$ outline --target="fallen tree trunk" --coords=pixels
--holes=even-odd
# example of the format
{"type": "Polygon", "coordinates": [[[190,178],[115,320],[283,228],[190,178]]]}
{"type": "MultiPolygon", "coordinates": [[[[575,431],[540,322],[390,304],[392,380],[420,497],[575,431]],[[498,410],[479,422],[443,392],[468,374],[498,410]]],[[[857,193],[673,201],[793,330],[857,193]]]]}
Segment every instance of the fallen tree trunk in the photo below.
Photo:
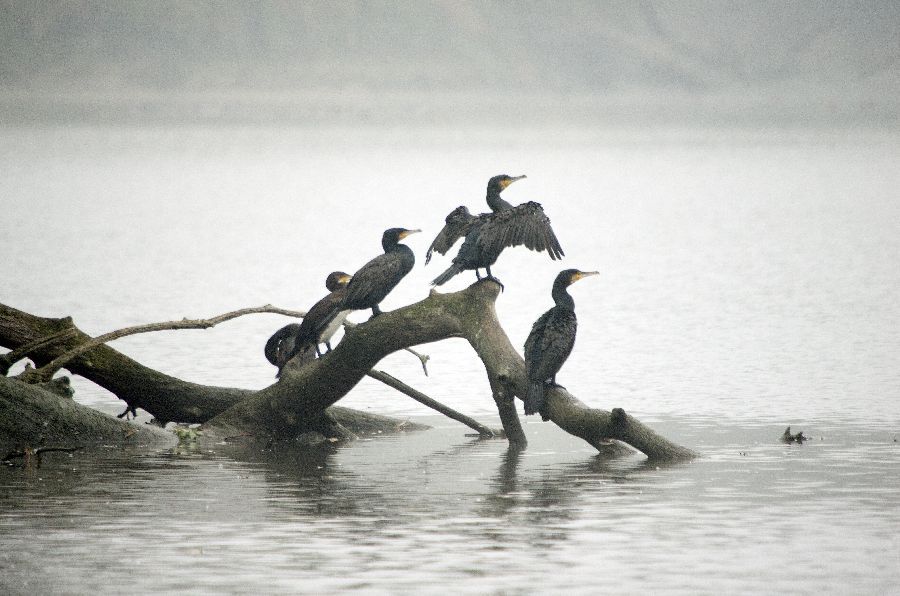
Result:
{"type": "MultiPolygon", "coordinates": [[[[246,435],[271,439],[294,437],[310,430],[340,430],[340,423],[323,412],[342,398],[386,355],[412,346],[452,338],[464,338],[471,344],[484,364],[490,388],[509,441],[522,446],[527,442],[515,409],[514,397],[524,397],[526,384],[524,360],[512,346],[496,315],[494,304],[501,290],[495,282],[483,280],[461,291],[448,294],[431,293],[425,300],[381,315],[348,331],[335,349],[321,358],[302,366],[293,361],[287,364],[278,382],[258,392],[196,386],[188,388],[184,382],[146,368],[104,345],[94,348],[65,365],[72,371],[85,376],[119,395],[126,395],[128,403],[152,412],[178,411],[180,416],[191,412],[218,412],[203,423],[202,432],[211,439],[246,435]],[[123,367],[130,373],[122,376],[123,367]]],[[[564,430],[599,448],[610,439],[627,443],[653,459],[682,459],[696,455],[690,450],[668,441],[619,409],[612,412],[590,408],[559,387],[547,392],[546,401],[550,419],[564,430]]],[[[40,319],[0,305],[0,341],[12,348],[36,340],[38,336],[56,333],[73,323],[65,319],[40,319]],[[20,325],[25,320],[43,327],[40,333],[29,332],[20,325]],[[20,324],[17,334],[3,328],[11,325],[20,324]],[[7,339],[13,334],[17,340],[10,346],[7,339]]],[[[58,357],[59,349],[49,345],[38,358],[58,357]]]]}
{"type": "MultiPolygon", "coordinates": [[[[207,386],[180,380],[145,366],[106,345],[100,345],[66,363],[66,367],[70,372],[84,377],[108,390],[133,408],[142,408],[161,421],[174,421],[188,423],[204,422],[254,393],[250,390],[207,386]]],[[[28,355],[38,366],[42,366],[92,339],[76,328],[71,318],[50,318],[40,317],[0,304],[0,344],[12,349],[37,341],[42,337],[54,335],[65,330],[74,330],[73,334],[67,334],[59,341],[39,348],[28,355]]]]}
{"type": "MultiPolygon", "coordinates": [[[[492,281],[481,281],[459,292],[444,295],[433,291],[425,300],[376,317],[350,331],[335,349],[324,357],[302,367],[287,366],[279,382],[246,399],[204,424],[204,430],[215,435],[238,433],[288,435],[297,432],[298,426],[346,395],[378,361],[392,352],[415,345],[456,337],[468,340],[484,364],[508,439],[513,443],[524,444],[525,439],[511,398],[525,396],[526,378],[524,360],[512,346],[497,317],[493,306],[501,288],[492,281]]],[[[654,459],[681,459],[695,456],[692,451],[665,439],[620,410],[610,412],[589,408],[560,388],[548,391],[547,400],[550,419],[564,430],[583,439],[599,449],[604,441],[617,440],[628,444],[654,459]]]]}
{"type": "MultiPolygon", "coordinates": [[[[203,385],[182,380],[144,366],[107,345],[96,345],[86,352],[71,359],[65,366],[71,372],[82,376],[105,388],[125,402],[129,409],[143,408],[160,422],[202,423],[257,392],[252,390],[203,385]]],[[[43,366],[92,339],[75,326],[71,318],[43,318],[0,303],[0,344],[14,350],[23,346],[34,345],[28,355],[38,366],[43,366]],[[57,340],[49,343],[42,340],[48,336],[57,340]]],[[[392,431],[402,426],[406,430],[427,428],[403,420],[339,407],[329,408],[326,429],[319,418],[312,426],[318,431],[344,429],[353,434],[369,434],[392,431]]],[[[29,435],[16,428],[16,416],[11,413],[5,420],[10,426],[0,425],[0,434],[23,438],[29,435]]],[[[30,416],[27,402],[21,402],[19,415],[30,416]]],[[[17,389],[16,385],[28,385],[17,382],[7,388],[8,395],[26,389],[17,389]]],[[[32,444],[41,436],[38,432],[28,443],[32,444]]],[[[98,416],[103,415],[86,408],[98,416]]]]}
{"type": "Polygon", "coordinates": [[[174,435],[155,426],[130,424],[76,403],[71,399],[61,397],[40,387],[0,376],[0,457],[9,452],[24,448],[38,448],[44,445],[59,445],[69,448],[76,448],[91,444],[139,444],[164,445],[176,443],[174,435]]]}

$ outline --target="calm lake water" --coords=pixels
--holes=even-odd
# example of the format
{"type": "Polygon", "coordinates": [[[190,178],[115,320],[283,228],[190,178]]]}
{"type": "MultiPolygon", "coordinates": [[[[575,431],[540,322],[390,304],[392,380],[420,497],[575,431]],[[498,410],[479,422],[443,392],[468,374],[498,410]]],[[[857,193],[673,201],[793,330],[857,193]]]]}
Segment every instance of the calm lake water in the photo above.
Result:
{"type": "MultiPolygon", "coordinates": [[[[666,130],[482,131],[55,128],[0,130],[0,280],[0,302],[46,316],[72,315],[82,329],[95,334],[138,323],[207,316],[266,303],[305,310],[324,293],[324,276],[333,269],[354,270],[380,251],[380,234],[388,226],[420,227],[425,233],[408,238],[420,264],[381,306],[386,310],[423,298],[448,257],[423,268],[425,250],[453,206],[484,210],[484,183],[497,172],[529,175],[504,193],[512,203],[538,199],[550,216],[567,256],[561,264],[522,249],[506,252],[493,270],[506,284],[497,311],[514,344],[522,345],[533,320],[550,305],[549,285],[563,266],[602,272],[572,287],[579,315],[579,342],[558,380],[582,400],[599,408],[623,407],[674,440],[701,451],[703,459],[658,469],[637,456],[604,462],[590,447],[550,425],[527,419],[528,451],[510,452],[503,441],[473,441],[464,427],[429,417],[436,430],[333,447],[315,455],[214,453],[181,448],[148,455],[99,448],[70,455],[49,455],[35,474],[0,468],[0,586],[8,593],[231,592],[318,592],[363,589],[369,592],[580,593],[895,593],[900,582],[900,266],[900,137],[895,133],[666,130]],[[814,438],[803,446],[783,446],[777,439],[788,424],[814,438]]],[[[258,314],[203,331],[162,332],[119,340],[113,346],[153,368],[196,382],[260,389],[275,380],[261,347],[284,318],[258,314]]],[[[420,347],[431,356],[427,378],[417,359],[401,352],[379,366],[454,408],[497,424],[483,368],[466,343],[458,340],[420,347]]],[[[418,420],[430,411],[367,378],[341,404],[418,420]]],[[[113,396],[76,377],[77,400],[113,414],[124,408],[113,396]]],[[[461,289],[475,277],[468,273],[449,282],[447,290],[461,289]]]]}

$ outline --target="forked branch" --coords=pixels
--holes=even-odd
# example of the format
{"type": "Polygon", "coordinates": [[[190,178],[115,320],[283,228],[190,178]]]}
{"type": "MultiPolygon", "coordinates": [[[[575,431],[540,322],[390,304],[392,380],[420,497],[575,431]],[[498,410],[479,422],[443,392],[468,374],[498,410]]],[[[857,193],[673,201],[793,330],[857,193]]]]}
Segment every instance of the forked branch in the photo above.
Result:
{"type": "MultiPolygon", "coordinates": [[[[483,280],[462,291],[449,294],[432,293],[422,301],[381,315],[349,331],[335,349],[320,359],[301,368],[287,368],[279,382],[240,402],[205,425],[209,432],[291,435],[306,420],[313,418],[347,394],[381,359],[391,353],[412,346],[456,337],[468,340],[484,364],[507,436],[514,442],[524,443],[524,437],[511,401],[512,396],[524,397],[526,382],[524,360],[513,347],[498,320],[493,306],[501,288],[492,281],[483,280]]],[[[560,388],[547,392],[549,418],[561,428],[598,448],[604,441],[617,440],[628,444],[654,459],[683,459],[695,456],[692,451],[668,441],[619,409],[611,412],[588,407],[560,388]]]]}
{"type": "Polygon", "coordinates": [[[236,310],[206,319],[187,319],[145,324],[123,328],[97,336],[81,343],[76,347],[67,351],[41,367],[31,370],[20,379],[30,383],[48,382],[55,373],[75,358],[99,346],[120,338],[143,333],[167,330],[190,329],[207,329],[215,326],[223,322],[249,314],[264,313],[286,314],[290,316],[295,315],[294,311],[289,311],[269,305],[258,307],[253,307],[236,310]]]}

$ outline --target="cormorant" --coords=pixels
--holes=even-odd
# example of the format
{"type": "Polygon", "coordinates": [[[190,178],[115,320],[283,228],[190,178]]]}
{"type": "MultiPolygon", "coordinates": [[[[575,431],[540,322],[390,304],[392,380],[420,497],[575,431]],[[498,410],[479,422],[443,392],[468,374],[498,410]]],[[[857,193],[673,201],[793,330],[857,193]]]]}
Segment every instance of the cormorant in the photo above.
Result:
{"type": "Polygon", "coordinates": [[[505,248],[521,245],[536,251],[547,251],[552,260],[556,260],[565,255],[540,204],[532,201],[514,206],[500,197],[500,193],[512,183],[526,177],[525,175],[513,177],[503,174],[490,178],[487,187],[486,200],[492,212],[473,216],[465,206],[458,207],[446,217],[444,226],[430,246],[426,255],[426,266],[430,260],[433,250],[445,255],[459,237],[465,238],[451,266],[433,281],[431,285],[441,285],[464,270],[475,270],[477,279],[482,279],[477,269],[484,268],[488,279],[494,279],[490,269],[505,248]]]}
{"type": "Polygon", "coordinates": [[[272,335],[265,344],[264,353],[267,360],[278,368],[278,372],[275,376],[280,376],[282,370],[287,361],[294,355],[294,340],[296,333],[300,326],[298,323],[291,323],[281,328],[272,335]]]}
{"type": "Polygon", "coordinates": [[[279,368],[278,377],[287,362],[299,353],[303,353],[303,361],[312,360],[312,348],[321,357],[318,343],[325,343],[328,351],[332,351],[329,340],[343,322],[349,311],[332,310],[335,305],[339,307],[344,298],[346,285],[350,279],[350,275],[336,270],[327,276],[325,286],[331,293],[312,306],[300,324],[292,323],[281,328],[267,340],[264,352],[268,361],[279,368]]]}
{"type": "Polygon", "coordinates": [[[598,274],[598,272],[585,272],[574,269],[565,269],[557,275],[552,288],[552,296],[556,305],[537,319],[525,343],[524,352],[528,385],[524,402],[524,411],[526,415],[540,412],[544,420],[548,419],[543,410],[546,382],[556,385],[556,375],[570,354],[574,345],[577,327],[577,320],[574,308],[574,301],[567,291],[568,286],[584,277],[598,274]]]}
{"type": "Polygon", "coordinates": [[[346,296],[341,308],[352,310],[372,309],[373,317],[382,313],[378,305],[387,295],[413,267],[415,262],[414,252],[407,246],[398,242],[411,234],[422,231],[399,228],[390,228],[383,233],[382,242],[384,253],[372,259],[355,273],[346,288],[346,296]]]}
{"type": "Polygon", "coordinates": [[[318,344],[325,343],[328,352],[332,349],[329,340],[343,323],[350,310],[335,310],[342,305],[345,298],[347,285],[351,278],[347,273],[336,271],[329,274],[326,280],[326,288],[331,292],[310,308],[296,332],[294,342],[295,349],[294,353],[308,347],[314,347],[317,355],[322,356],[318,344]]]}

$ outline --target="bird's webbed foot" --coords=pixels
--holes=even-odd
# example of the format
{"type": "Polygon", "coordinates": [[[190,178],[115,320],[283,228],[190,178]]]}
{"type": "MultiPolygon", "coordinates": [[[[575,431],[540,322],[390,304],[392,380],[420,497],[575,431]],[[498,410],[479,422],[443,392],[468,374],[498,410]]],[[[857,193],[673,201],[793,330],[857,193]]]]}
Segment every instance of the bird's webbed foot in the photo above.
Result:
{"type": "Polygon", "coordinates": [[[126,409],[122,413],[117,415],[117,418],[122,419],[129,420],[137,418],[136,406],[131,405],[130,403],[126,402],[126,409]]]}
{"type": "Polygon", "coordinates": [[[505,287],[500,280],[495,277],[492,273],[489,266],[485,267],[486,275],[485,279],[493,281],[498,284],[501,288],[501,292],[505,292],[505,287]]]}

